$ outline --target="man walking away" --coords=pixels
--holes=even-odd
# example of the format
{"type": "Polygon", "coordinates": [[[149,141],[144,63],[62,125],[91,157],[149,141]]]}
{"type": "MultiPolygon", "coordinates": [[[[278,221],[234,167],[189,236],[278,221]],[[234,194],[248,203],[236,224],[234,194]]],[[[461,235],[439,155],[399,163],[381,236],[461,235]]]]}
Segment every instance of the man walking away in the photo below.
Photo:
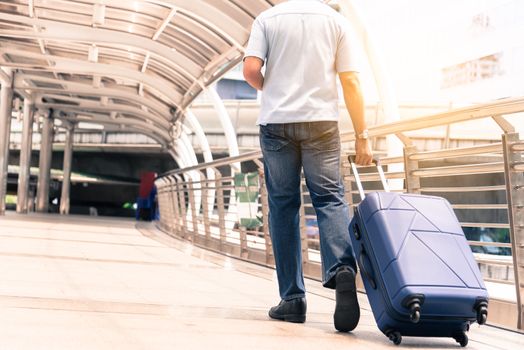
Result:
{"type": "Polygon", "coordinates": [[[254,22],[244,60],[244,75],[247,82],[256,89],[263,91],[260,114],[256,124],[260,126],[260,143],[263,155],[270,210],[269,227],[273,245],[281,302],[269,311],[269,317],[285,321],[303,323],[306,318],[306,303],[302,264],[299,222],[301,175],[303,171],[318,221],[324,286],[336,290],[336,303],[334,315],[334,325],[337,330],[345,332],[353,330],[357,326],[360,316],[355,284],[356,262],[348,231],[349,213],[340,174],[340,141],[338,125],[338,98],[336,80],[338,74],[342,86],[346,105],[356,133],[356,163],[364,165],[371,164],[372,156],[364,116],[364,106],[357,73],[360,68],[355,58],[355,51],[347,20],[320,0],[290,0],[261,13],[254,22]],[[265,75],[261,71],[265,63],[265,75]]]}

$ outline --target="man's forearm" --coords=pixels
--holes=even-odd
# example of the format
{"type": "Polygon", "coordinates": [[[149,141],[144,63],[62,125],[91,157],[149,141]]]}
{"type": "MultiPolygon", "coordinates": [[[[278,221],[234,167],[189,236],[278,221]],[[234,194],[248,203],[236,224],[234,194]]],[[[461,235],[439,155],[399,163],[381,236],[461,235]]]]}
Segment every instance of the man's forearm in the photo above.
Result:
{"type": "Polygon", "coordinates": [[[257,57],[250,56],[245,58],[244,62],[243,73],[245,79],[248,84],[257,90],[262,90],[264,82],[264,77],[262,73],[262,68],[264,64],[264,60],[257,57]]]}
{"type": "Polygon", "coordinates": [[[353,125],[355,132],[357,135],[367,128],[366,126],[364,104],[362,93],[359,84],[350,83],[343,89],[344,93],[344,99],[346,107],[350,115],[353,125]]]}
{"type": "Polygon", "coordinates": [[[340,78],[343,89],[345,103],[353,124],[356,136],[355,145],[356,157],[355,159],[357,164],[364,165],[371,165],[373,153],[371,149],[371,145],[367,137],[361,138],[357,136],[367,129],[365,118],[365,108],[361,89],[357,73],[351,72],[340,73],[340,78]]]}
{"type": "Polygon", "coordinates": [[[346,104],[346,107],[351,117],[351,121],[353,124],[353,129],[355,130],[355,134],[359,134],[366,129],[366,120],[364,116],[364,100],[362,97],[362,93],[359,88],[358,90],[351,93],[344,93],[344,100],[346,104]]]}
{"type": "Polygon", "coordinates": [[[260,71],[259,72],[250,74],[246,77],[246,81],[247,81],[249,85],[256,89],[261,91],[263,88],[264,81],[264,77],[260,71]]]}

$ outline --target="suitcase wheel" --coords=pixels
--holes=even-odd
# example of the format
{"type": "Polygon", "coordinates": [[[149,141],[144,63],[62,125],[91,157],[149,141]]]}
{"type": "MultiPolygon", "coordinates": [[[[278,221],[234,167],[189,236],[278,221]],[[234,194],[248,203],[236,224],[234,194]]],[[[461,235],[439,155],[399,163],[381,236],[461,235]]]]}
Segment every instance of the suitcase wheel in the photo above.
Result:
{"type": "Polygon", "coordinates": [[[464,332],[457,334],[454,338],[460,345],[462,347],[466,347],[468,343],[468,339],[469,341],[467,334],[464,332]]]}
{"type": "Polygon", "coordinates": [[[405,298],[403,302],[403,306],[409,309],[410,313],[409,314],[410,321],[413,323],[417,323],[420,321],[421,313],[421,304],[423,304],[425,298],[424,295],[420,294],[414,294],[416,295],[411,295],[405,298]]]}
{"type": "Polygon", "coordinates": [[[410,319],[412,323],[418,323],[420,319],[420,309],[419,307],[417,308],[412,308],[411,312],[410,313],[410,319]]]}
{"type": "Polygon", "coordinates": [[[477,321],[479,325],[482,325],[486,323],[487,321],[487,312],[486,313],[482,313],[482,315],[480,312],[477,316],[477,321]]]}
{"type": "Polygon", "coordinates": [[[400,345],[402,340],[402,336],[400,332],[396,331],[391,331],[390,333],[389,331],[387,335],[390,341],[391,341],[396,345],[400,345]]]}
{"type": "Polygon", "coordinates": [[[480,325],[482,325],[486,323],[487,321],[488,310],[486,305],[480,305],[477,309],[477,323],[480,325]]]}

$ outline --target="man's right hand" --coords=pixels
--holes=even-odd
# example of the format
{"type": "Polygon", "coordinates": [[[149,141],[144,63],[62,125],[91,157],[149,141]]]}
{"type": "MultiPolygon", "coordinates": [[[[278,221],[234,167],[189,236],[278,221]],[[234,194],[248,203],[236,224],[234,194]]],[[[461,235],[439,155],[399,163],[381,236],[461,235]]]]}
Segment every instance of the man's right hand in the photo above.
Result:
{"type": "Polygon", "coordinates": [[[355,148],[356,152],[355,163],[359,165],[372,165],[373,155],[371,148],[371,145],[369,139],[357,139],[355,142],[355,148]]]}

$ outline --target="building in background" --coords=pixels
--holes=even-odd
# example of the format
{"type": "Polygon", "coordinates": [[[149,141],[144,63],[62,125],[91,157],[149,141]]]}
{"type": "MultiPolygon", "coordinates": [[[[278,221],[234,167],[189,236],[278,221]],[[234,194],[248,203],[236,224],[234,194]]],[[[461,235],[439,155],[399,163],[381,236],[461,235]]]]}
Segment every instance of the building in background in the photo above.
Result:
{"type": "MultiPolygon", "coordinates": [[[[392,80],[400,103],[418,102],[445,103],[456,105],[485,102],[506,97],[524,95],[524,64],[524,0],[407,0],[394,2],[377,0],[354,0],[360,7],[377,46],[383,54],[383,59],[392,80]]],[[[368,96],[374,96],[373,91],[368,91],[368,96]]]]}

